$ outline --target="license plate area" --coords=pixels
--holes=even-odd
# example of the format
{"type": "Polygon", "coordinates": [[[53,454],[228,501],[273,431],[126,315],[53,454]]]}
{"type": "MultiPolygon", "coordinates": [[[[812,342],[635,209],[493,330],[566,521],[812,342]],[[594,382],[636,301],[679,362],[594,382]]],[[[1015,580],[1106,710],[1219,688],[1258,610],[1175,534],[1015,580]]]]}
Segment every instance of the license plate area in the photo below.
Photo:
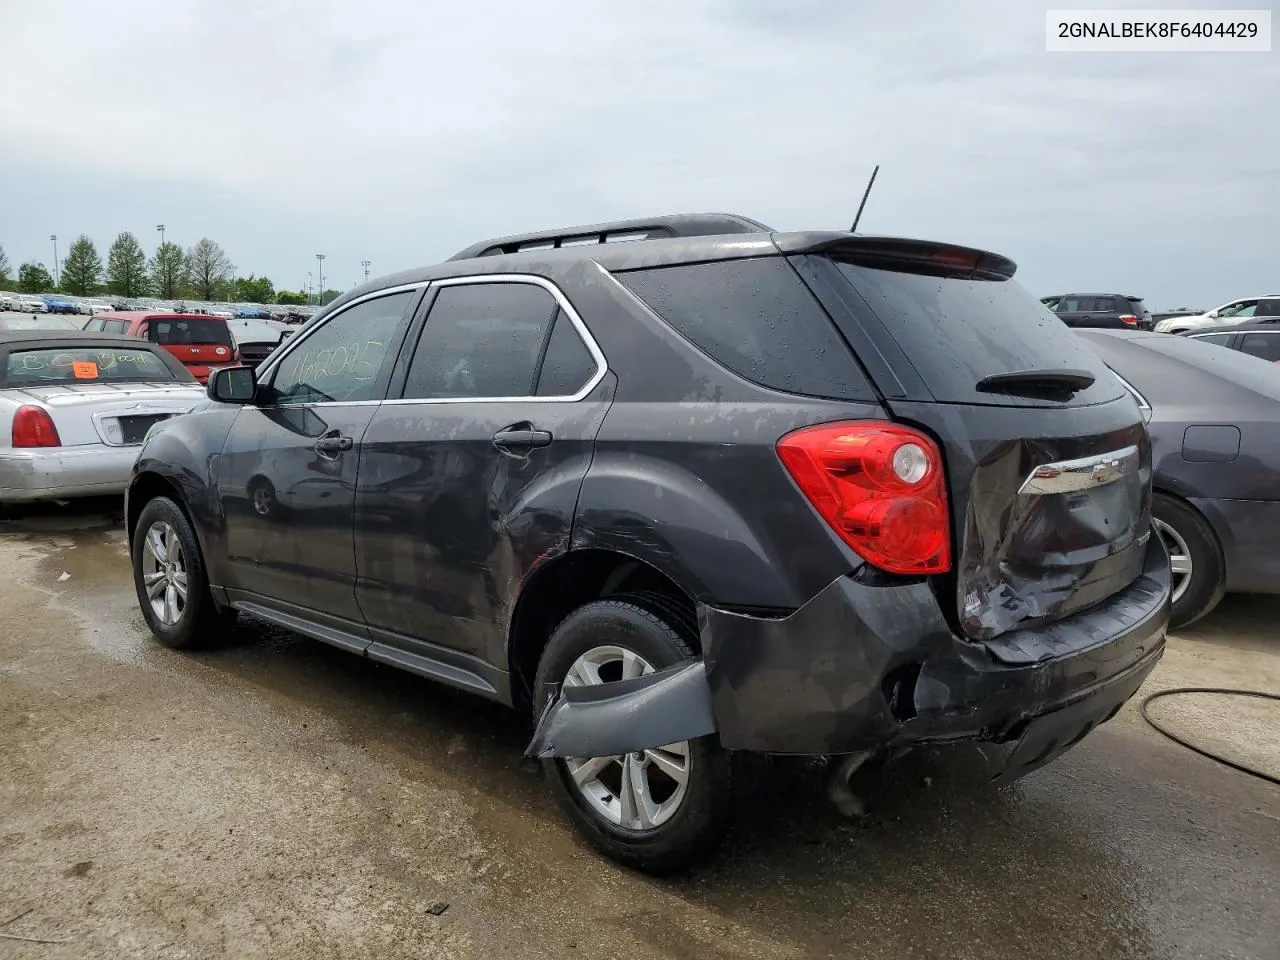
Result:
{"type": "Polygon", "coordinates": [[[154,424],[170,418],[171,414],[126,415],[117,418],[120,432],[119,445],[137,445],[142,443],[148,431],[154,424]]]}

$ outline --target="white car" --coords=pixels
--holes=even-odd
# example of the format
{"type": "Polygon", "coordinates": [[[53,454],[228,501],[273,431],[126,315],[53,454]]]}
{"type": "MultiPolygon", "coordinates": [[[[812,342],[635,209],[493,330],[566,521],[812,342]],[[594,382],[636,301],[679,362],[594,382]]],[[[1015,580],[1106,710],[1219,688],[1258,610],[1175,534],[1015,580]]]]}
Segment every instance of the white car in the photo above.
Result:
{"type": "Polygon", "coordinates": [[[1235,323],[1254,318],[1259,301],[1275,299],[1279,294],[1267,294],[1232,300],[1203,314],[1168,318],[1157,322],[1153,328],[1156,332],[1177,334],[1188,331],[1235,323]]]}
{"type": "Polygon", "coordinates": [[[31,313],[44,313],[48,312],[48,308],[43,298],[37,295],[22,295],[17,299],[15,309],[20,312],[31,313]]]}
{"type": "Polygon", "coordinates": [[[205,400],[205,392],[178,360],[160,345],[77,331],[28,330],[0,332],[0,504],[123,493],[141,443],[152,424],[187,411],[205,400]]]}

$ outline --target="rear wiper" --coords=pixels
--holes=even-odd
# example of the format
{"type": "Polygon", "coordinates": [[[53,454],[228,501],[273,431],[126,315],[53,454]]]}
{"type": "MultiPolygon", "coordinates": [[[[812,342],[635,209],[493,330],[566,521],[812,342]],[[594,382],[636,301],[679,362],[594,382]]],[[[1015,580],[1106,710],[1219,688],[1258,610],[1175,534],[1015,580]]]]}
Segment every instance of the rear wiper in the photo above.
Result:
{"type": "Polygon", "coordinates": [[[1096,379],[1093,374],[1085,370],[1054,368],[1015,371],[990,375],[981,379],[976,386],[976,391],[1050,399],[1069,399],[1072,395],[1093,385],[1096,379]]]}

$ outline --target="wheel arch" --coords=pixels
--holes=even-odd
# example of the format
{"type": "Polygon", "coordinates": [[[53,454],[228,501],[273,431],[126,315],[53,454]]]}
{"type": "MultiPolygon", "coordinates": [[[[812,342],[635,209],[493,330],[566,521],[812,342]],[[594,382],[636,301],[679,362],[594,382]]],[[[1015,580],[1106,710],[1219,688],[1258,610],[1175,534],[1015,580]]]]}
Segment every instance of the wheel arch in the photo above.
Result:
{"type": "Polygon", "coordinates": [[[507,649],[513,706],[527,710],[532,702],[532,689],[539,659],[556,626],[572,611],[595,600],[626,595],[664,617],[690,644],[696,652],[700,652],[695,591],[641,558],[611,549],[585,548],[567,551],[539,566],[520,591],[509,623],[507,649]]]}

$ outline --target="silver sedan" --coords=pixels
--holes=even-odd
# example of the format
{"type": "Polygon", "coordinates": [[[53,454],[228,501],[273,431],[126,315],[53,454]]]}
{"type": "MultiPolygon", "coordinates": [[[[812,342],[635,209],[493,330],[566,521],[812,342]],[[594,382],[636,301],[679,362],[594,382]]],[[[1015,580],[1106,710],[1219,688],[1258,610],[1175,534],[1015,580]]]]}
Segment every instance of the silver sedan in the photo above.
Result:
{"type": "Polygon", "coordinates": [[[0,331],[0,504],[123,493],[140,444],[152,424],[187,411],[205,399],[204,391],[185,368],[163,348],[137,339],[76,331],[46,330],[0,331]]]}

